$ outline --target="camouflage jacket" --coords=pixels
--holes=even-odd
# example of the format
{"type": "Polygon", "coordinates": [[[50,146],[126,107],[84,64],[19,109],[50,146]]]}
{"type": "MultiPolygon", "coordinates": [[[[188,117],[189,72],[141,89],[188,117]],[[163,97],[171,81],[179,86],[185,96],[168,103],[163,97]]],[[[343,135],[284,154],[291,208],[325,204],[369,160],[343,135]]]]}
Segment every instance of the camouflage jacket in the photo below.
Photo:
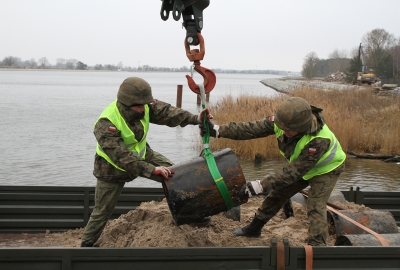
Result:
{"type": "MultiPolygon", "coordinates": [[[[265,177],[265,179],[279,181],[291,182],[301,180],[304,175],[313,168],[321,157],[329,150],[330,140],[322,138],[315,138],[306,145],[297,159],[291,163],[288,164],[280,170],[275,170],[275,172],[265,177]]],[[[274,128],[274,116],[269,116],[264,119],[251,122],[232,122],[219,126],[219,137],[227,138],[237,140],[246,140],[260,138],[275,135],[274,128]]],[[[284,154],[287,161],[293,153],[297,143],[302,137],[304,133],[289,138],[284,135],[277,137],[278,147],[284,154]]],[[[311,128],[308,132],[314,136],[320,130],[325,123],[321,114],[322,110],[317,108],[313,107],[313,123],[311,128]]],[[[343,164],[329,173],[336,174],[340,174],[343,170],[343,164]]]]}
{"type": "MultiPolygon", "coordinates": [[[[153,152],[149,144],[146,145],[146,155],[145,159],[136,156],[125,146],[119,130],[106,118],[101,118],[96,124],[94,130],[94,134],[98,143],[104,151],[116,165],[125,170],[125,172],[117,169],[96,153],[93,173],[95,177],[104,181],[121,181],[125,182],[130,181],[140,176],[149,178],[156,167],[147,161],[151,160],[153,152]]],[[[171,127],[191,125],[196,125],[200,123],[198,116],[179,108],[174,107],[167,103],[155,99],[149,106],[149,113],[150,123],[171,127]]],[[[117,101],[117,107],[128,126],[133,132],[137,140],[140,141],[144,134],[143,126],[140,121],[140,117],[135,116],[133,112],[127,107],[117,101]]],[[[152,132],[150,126],[149,132],[152,132]]]]}

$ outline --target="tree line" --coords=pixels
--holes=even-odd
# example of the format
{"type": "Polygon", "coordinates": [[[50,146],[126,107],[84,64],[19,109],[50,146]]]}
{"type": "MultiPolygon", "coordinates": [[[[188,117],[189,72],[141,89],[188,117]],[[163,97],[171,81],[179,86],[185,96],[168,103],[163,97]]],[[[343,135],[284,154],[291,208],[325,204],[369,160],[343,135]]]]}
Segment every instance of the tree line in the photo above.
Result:
{"type": "Polygon", "coordinates": [[[12,56],[8,56],[3,59],[0,63],[0,67],[17,68],[33,68],[31,69],[40,68],[44,68],[42,69],[50,68],[69,69],[73,69],[84,70],[88,68],[88,66],[82,62],[75,59],[68,59],[70,60],[59,58],[55,66],[52,66],[46,57],[42,57],[37,61],[33,58],[24,61],[20,59],[22,58],[12,56]]]}
{"type": "MultiPolygon", "coordinates": [[[[117,65],[109,64],[97,64],[91,67],[84,63],[75,59],[68,59],[58,58],[55,65],[51,65],[46,57],[42,57],[36,61],[33,57],[32,59],[23,61],[20,57],[8,56],[3,59],[0,63],[0,67],[7,68],[18,68],[41,69],[55,69],[78,70],[99,70],[118,71],[141,72],[190,72],[190,67],[184,66],[178,68],[162,67],[155,67],[147,65],[142,65],[137,67],[125,66],[120,61],[117,65]]],[[[270,74],[286,76],[292,74],[290,72],[279,70],[260,70],[256,69],[248,70],[242,70],[222,69],[218,68],[212,70],[216,73],[235,73],[258,74],[270,74]]]]}
{"type": "MultiPolygon", "coordinates": [[[[388,33],[386,30],[377,28],[365,34],[361,39],[361,43],[364,49],[366,66],[375,73],[378,78],[384,77],[389,78],[400,78],[400,37],[396,39],[393,34],[388,33]]],[[[346,81],[351,82],[353,81],[357,73],[361,71],[361,66],[359,57],[359,44],[350,51],[340,50],[335,49],[328,57],[328,59],[320,59],[316,52],[310,52],[305,56],[302,68],[301,74],[308,79],[311,79],[315,77],[325,77],[331,73],[342,72],[346,75],[346,81]]]]}

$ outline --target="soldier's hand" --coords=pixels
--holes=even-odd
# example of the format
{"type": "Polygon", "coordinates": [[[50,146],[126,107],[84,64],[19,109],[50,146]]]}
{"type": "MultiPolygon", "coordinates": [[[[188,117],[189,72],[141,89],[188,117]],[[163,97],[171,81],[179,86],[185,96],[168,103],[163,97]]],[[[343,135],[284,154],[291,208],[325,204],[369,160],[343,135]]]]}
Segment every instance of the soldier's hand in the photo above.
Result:
{"type": "Polygon", "coordinates": [[[171,169],[167,167],[161,166],[157,167],[155,167],[155,169],[153,173],[155,175],[161,175],[165,180],[169,180],[169,179],[174,173],[175,172],[171,169]]]}
{"type": "Polygon", "coordinates": [[[248,195],[246,196],[251,197],[258,194],[263,193],[263,188],[260,182],[260,180],[255,180],[257,181],[252,181],[248,182],[244,185],[243,186],[239,192],[239,196],[242,197],[248,195]]]}
{"type": "Polygon", "coordinates": [[[199,114],[198,118],[200,121],[200,123],[204,123],[204,115],[206,115],[206,118],[209,119],[213,119],[213,116],[212,116],[209,108],[206,108],[202,110],[199,114]]]}
{"type": "MultiPolygon", "coordinates": [[[[214,125],[210,120],[206,119],[206,121],[209,127],[210,132],[210,136],[217,138],[219,134],[218,129],[219,129],[219,125],[214,125]]],[[[207,133],[207,128],[204,124],[200,124],[199,127],[200,131],[200,135],[203,136],[207,133]]]]}

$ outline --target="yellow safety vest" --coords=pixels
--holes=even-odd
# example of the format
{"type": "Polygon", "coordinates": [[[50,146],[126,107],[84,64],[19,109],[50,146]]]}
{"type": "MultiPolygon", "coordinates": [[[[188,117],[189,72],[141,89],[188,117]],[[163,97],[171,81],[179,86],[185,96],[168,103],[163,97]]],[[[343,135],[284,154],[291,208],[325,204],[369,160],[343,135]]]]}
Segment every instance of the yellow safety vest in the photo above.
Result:
{"type": "MultiPolygon", "coordinates": [[[[309,134],[305,134],[297,143],[295,149],[293,153],[289,159],[289,163],[290,163],[297,159],[301,152],[307,144],[311,141],[316,138],[325,138],[330,140],[330,145],[328,150],[318,161],[314,167],[307,173],[303,177],[304,180],[308,180],[313,177],[319,175],[325,174],[333,170],[341,165],[346,159],[346,155],[344,151],[343,151],[339,142],[335,136],[330,130],[327,125],[324,125],[322,129],[318,132],[316,136],[313,136],[309,134]]],[[[274,122],[274,131],[277,138],[283,135],[283,130],[276,126],[274,122]]],[[[284,157],[284,152],[280,151],[284,157]]]]}
{"type": "MultiPolygon", "coordinates": [[[[144,118],[140,120],[144,128],[144,133],[141,141],[140,142],[136,140],[135,135],[126,123],[124,119],[121,115],[116,105],[117,100],[115,100],[103,111],[98,119],[95,124],[102,118],[106,118],[114,124],[115,126],[121,133],[125,146],[131,150],[135,155],[145,159],[146,151],[146,139],[149,128],[149,108],[147,104],[143,106],[145,106],[145,113],[144,118]]],[[[97,142],[96,153],[105,159],[116,168],[122,171],[126,171],[114,163],[103,150],[97,142]]]]}

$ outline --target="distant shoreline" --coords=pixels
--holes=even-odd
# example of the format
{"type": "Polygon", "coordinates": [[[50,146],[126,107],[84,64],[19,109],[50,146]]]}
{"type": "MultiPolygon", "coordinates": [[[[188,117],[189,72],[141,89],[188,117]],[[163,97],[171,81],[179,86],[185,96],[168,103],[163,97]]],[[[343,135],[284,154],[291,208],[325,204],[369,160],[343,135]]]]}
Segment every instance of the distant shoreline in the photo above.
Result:
{"type": "MultiPolygon", "coordinates": [[[[157,72],[164,73],[186,73],[191,72],[190,69],[186,69],[181,70],[177,69],[169,69],[165,70],[161,69],[152,69],[140,70],[136,69],[126,70],[120,70],[98,69],[91,69],[93,68],[83,70],[79,69],[74,69],[52,68],[35,68],[23,67],[19,68],[13,67],[6,67],[2,66],[4,67],[0,67],[0,71],[2,70],[17,71],[50,71],[48,70],[55,71],[72,71],[95,72],[132,72],[149,73],[153,72],[153,73],[157,72]]],[[[251,74],[270,75],[281,76],[285,76],[288,74],[285,72],[281,73],[281,71],[265,70],[232,70],[210,69],[216,74],[251,74]]]]}
{"type": "Polygon", "coordinates": [[[271,88],[278,92],[282,93],[287,94],[295,88],[306,85],[312,86],[318,88],[322,90],[337,89],[341,90],[352,89],[360,87],[356,85],[345,84],[336,82],[325,82],[318,78],[311,80],[307,80],[303,77],[283,77],[281,78],[273,78],[265,79],[260,82],[266,86],[271,88]]]}
{"type": "MultiPolygon", "coordinates": [[[[142,73],[163,72],[168,72],[166,71],[126,71],[108,70],[96,70],[92,69],[88,70],[68,69],[51,69],[53,68],[45,69],[40,69],[20,68],[6,68],[2,67],[1,66],[0,71],[45,71],[53,71],[72,72],[138,72],[142,73]]],[[[173,73],[182,72],[186,72],[184,71],[167,71],[173,73]]]]}

